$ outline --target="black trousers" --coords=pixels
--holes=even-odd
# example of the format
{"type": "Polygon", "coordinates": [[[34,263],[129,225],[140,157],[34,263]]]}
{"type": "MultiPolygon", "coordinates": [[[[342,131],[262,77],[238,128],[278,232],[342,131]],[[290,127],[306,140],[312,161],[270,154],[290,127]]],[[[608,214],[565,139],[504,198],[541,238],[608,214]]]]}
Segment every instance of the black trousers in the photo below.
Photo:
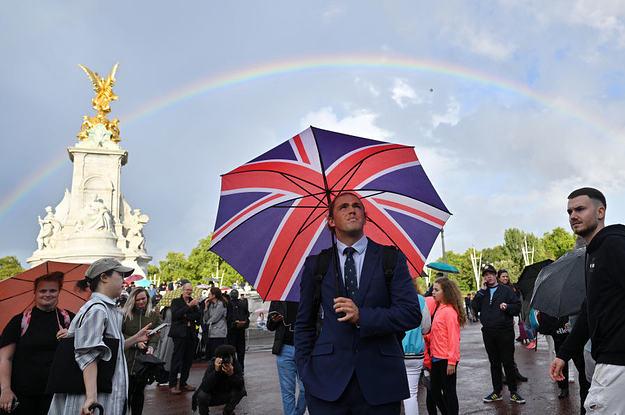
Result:
{"type": "Polygon", "coordinates": [[[134,375],[130,375],[129,377],[128,400],[132,415],[141,415],[143,410],[144,402],[144,390],[147,383],[146,379],[140,380],[134,375]]]}
{"type": "Polygon", "coordinates": [[[193,399],[197,399],[197,403],[200,415],[209,415],[209,406],[214,406],[225,405],[224,412],[230,411],[234,411],[236,406],[246,394],[245,388],[237,389],[231,389],[228,391],[221,390],[217,391],[206,392],[198,387],[193,399]]]}
{"type": "Polygon", "coordinates": [[[459,412],[459,406],[456,388],[457,372],[450,376],[447,375],[447,360],[441,360],[432,362],[431,375],[431,392],[428,390],[428,396],[432,394],[432,399],[440,411],[442,415],[457,415],[459,412]]]}
{"type": "Polygon", "coordinates": [[[177,385],[177,377],[180,372],[180,381],[178,385],[180,387],[186,386],[195,352],[195,342],[196,338],[195,331],[189,328],[187,331],[187,336],[183,338],[173,338],[174,348],[172,356],[171,366],[170,370],[169,387],[172,388],[177,385]]]}
{"type": "Polygon", "coordinates": [[[229,329],[228,334],[227,340],[229,344],[235,347],[237,354],[237,359],[241,366],[242,370],[244,370],[245,347],[246,335],[246,329],[229,329]]]}
{"type": "Polygon", "coordinates": [[[510,328],[500,329],[489,329],[482,326],[482,334],[484,343],[490,364],[491,376],[493,388],[498,393],[503,390],[501,367],[503,365],[507,381],[508,388],[510,392],[517,392],[517,386],[516,374],[514,366],[514,331],[512,325],[510,328]]]}

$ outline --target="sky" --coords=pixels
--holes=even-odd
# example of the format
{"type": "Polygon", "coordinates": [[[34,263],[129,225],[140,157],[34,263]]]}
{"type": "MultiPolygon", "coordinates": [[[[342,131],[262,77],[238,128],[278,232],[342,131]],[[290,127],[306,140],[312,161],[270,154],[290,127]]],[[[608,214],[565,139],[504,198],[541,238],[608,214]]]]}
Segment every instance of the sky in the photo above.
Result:
{"type": "MultiPolygon", "coordinates": [[[[413,146],[428,176],[452,214],[445,228],[445,249],[461,253],[474,244],[477,250],[502,244],[504,230],[513,227],[540,236],[558,226],[567,229],[566,196],[579,186],[599,187],[608,198],[607,224],[624,222],[625,202],[625,2],[591,0],[520,0],[368,1],[264,2],[160,1],[52,1],[6,2],[0,15],[0,137],[0,257],[15,254],[23,265],[37,247],[38,215],[44,217],[46,205],[56,206],[70,187],[73,167],[66,150],[76,144],[83,114],[92,116],[93,87],[79,63],[105,76],[119,62],[110,119],[118,117],[123,149],[128,151],[128,164],[122,168],[121,191],[132,208],[139,208],[151,218],[144,230],[147,250],[156,265],[170,250],[187,254],[214,229],[222,175],[311,126],[413,146]]],[[[431,251],[430,261],[441,256],[440,237],[431,251]]]]}

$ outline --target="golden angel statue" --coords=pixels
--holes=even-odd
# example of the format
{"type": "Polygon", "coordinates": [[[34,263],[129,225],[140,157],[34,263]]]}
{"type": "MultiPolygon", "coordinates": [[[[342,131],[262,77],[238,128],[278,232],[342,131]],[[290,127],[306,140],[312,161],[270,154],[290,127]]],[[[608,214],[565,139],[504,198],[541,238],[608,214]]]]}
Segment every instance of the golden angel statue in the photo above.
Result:
{"type": "Polygon", "coordinates": [[[93,117],[84,116],[81,131],[77,137],[82,140],[88,138],[88,131],[97,124],[103,124],[112,134],[111,141],[116,143],[120,141],[118,124],[119,120],[115,119],[109,121],[106,116],[111,110],[109,102],[120,99],[114,94],[112,89],[116,82],[115,75],[120,62],[114,65],[107,78],[103,78],[99,77],[98,73],[93,71],[82,65],[78,64],[87,74],[94,86],[94,90],[96,93],[96,97],[92,99],[93,107],[99,113],[93,117]]]}

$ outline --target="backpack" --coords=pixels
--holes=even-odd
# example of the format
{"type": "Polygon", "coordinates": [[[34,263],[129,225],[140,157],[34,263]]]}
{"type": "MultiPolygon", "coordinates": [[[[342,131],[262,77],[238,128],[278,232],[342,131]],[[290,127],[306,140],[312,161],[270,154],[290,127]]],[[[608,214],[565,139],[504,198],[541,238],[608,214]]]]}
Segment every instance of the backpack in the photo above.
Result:
{"type": "Polygon", "coordinates": [[[250,322],[249,317],[249,313],[246,306],[241,300],[237,299],[238,300],[232,300],[230,304],[231,306],[229,311],[231,312],[230,317],[230,328],[240,329],[244,329],[249,327],[250,322]]]}
{"type": "MultiPolygon", "coordinates": [[[[322,250],[318,256],[314,274],[316,285],[313,300],[314,307],[319,307],[321,303],[321,287],[323,278],[327,271],[331,261],[334,257],[333,253],[334,251],[333,247],[322,250]]],[[[386,285],[390,296],[390,285],[394,275],[394,271],[397,261],[398,249],[394,246],[383,245],[382,263],[386,281],[386,285]]],[[[399,344],[403,351],[402,341],[405,336],[405,332],[396,332],[399,344]]],[[[321,330],[322,320],[318,317],[317,332],[319,334],[321,330]]],[[[337,296],[339,290],[337,286],[337,296]]]]}

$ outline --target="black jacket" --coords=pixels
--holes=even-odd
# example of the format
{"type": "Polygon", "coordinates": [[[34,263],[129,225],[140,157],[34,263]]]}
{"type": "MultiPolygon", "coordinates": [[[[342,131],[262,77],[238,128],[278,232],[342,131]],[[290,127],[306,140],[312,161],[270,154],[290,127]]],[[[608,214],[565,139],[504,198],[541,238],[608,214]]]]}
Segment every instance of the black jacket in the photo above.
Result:
{"type": "Polygon", "coordinates": [[[491,302],[489,289],[484,290],[480,289],[475,296],[471,303],[473,309],[480,312],[480,320],[484,328],[491,329],[513,329],[513,316],[519,315],[521,308],[521,303],[518,297],[510,287],[502,284],[498,284],[497,289],[494,293],[491,302]],[[507,304],[506,310],[501,310],[499,305],[503,303],[507,304]]]}
{"type": "Polygon", "coordinates": [[[230,377],[223,371],[215,372],[215,357],[211,360],[206,370],[199,388],[197,388],[212,395],[225,394],[229,393],[232,390],[240,390],[244,388],[244,380],[241,366],[237,360],[236,357],[232,356],[233,362],[234,372],[230,377]]]}
{"type": "MultiPolygon", "coordinates": [[[[275,331],[274,341],[272,349],[272,353],[276,355],[280,355],[289,326],[293,331],[294,328],[297,312],[293,313],[288,313],[288,306],[286,301],[272,301],[269,310],[270,313],[274,311],[283,316],[283,320],[278,322],[273,322],[270,316],[268,314],[267,323],[267,329],[270,331],[275,331]]],[[[291,344],[293,344],[293,336],[291,333],[291,344]]],[[[296,302],[291,302],[294,304],[299,304],[296,302]]],[[[298,309],[295,307],[291,307],[293,308],[298,309]]]]}
{"type": "Polygon", "coordinates": [[[564,360],[568,360],[581,352],[588,339],[592,339],[592,357],[598,363],[621,365],[625,365],[625,311],[625,225],[610,225],[598,232],[587,247],[586,252],[586,286],[587,300],[583,303],[581,312],[571,333],[557,355],[564,360]]]}
{"type": "Polygon", "coordinates": [[[187,327],[191,327],[193,332],[198,333],[196,328],[199,323],[199,320],[201,316],[201,312],[198,306],[189,307],[185,301],[182,297],[174,299],[171,304],[172,321],[169,333],[169,337],[176,338],[183,338],[187,336],[187,327]]]}

